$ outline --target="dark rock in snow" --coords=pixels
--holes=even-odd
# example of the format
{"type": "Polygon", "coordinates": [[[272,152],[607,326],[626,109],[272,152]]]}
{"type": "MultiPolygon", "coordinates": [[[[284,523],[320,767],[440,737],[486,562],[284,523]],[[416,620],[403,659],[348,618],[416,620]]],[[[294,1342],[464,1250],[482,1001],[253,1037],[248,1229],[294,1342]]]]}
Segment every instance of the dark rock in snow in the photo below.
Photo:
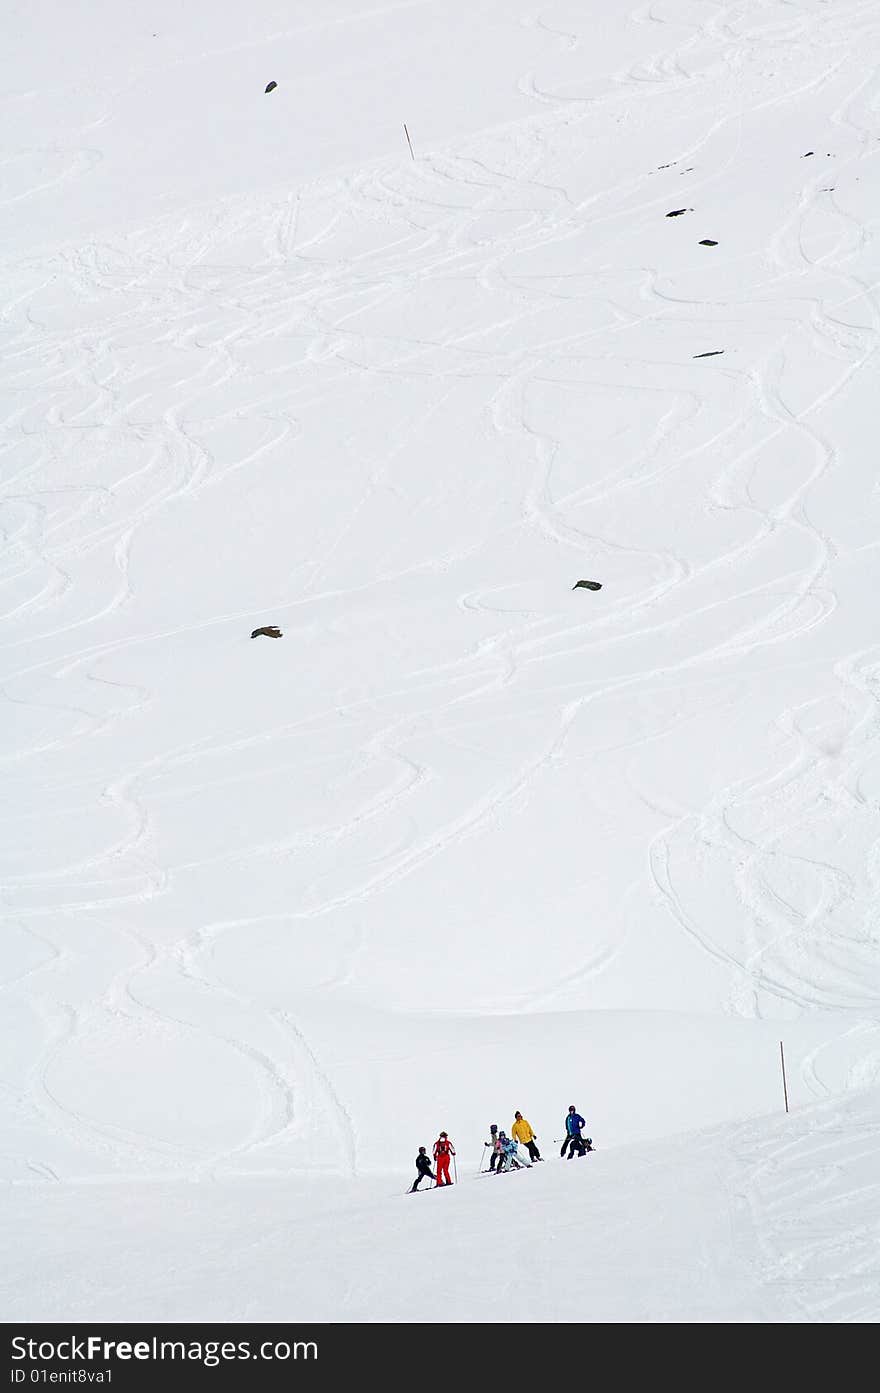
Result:
{"type": "Polygon", "coordinates": [[[579,580],[571,589],[584,588],[593,591],[597,591],[602,588],[601,583],[589,580],[579,580]]]}
{"type": "Polygon", "coordinates": [[[273,80],[269,82],[265,89],[265,93],[268,93],[274,90],[277,86],[277,82],[273,80]]]}
{"type": "Polygon", "coordinates": [[[702,239],[699,243],[699,245],[704,246],[708,246],[713,247],[718,245],[718,242],[712,239],[702,239]]]}
{"type": "Polygon", "coordinates": [[[262,635],[274,638],[279,638],[283,636],[282,631],[276,626],[270,625],[257,628],[250,634],[252,639],[262,635]]]}
{"type": "Polygon", "coordinates": [[[712,356],[719,356],[724,353],[724,350],[715,350],[692,355],[694,359],[705,358],[712,356]]]}
{"type": "Polygon", "coordinates": [[[802,155],[802,158],[806,158],[814,155],[815,152],[811,150],[802,155]]]}
{"type": "Polygon", "coordinates": [[[671,218],[679,216],[689,211],[693,211],[693,209],[685,208],[674,210],[669,212],[665,215],[667,218],[671,218]]]}

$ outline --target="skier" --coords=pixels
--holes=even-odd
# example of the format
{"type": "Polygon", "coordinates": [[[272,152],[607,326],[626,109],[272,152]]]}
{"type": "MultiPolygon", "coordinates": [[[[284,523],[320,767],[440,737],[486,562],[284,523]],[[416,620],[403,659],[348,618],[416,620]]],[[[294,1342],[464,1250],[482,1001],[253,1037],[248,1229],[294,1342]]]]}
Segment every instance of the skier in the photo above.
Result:
{"type": "Polygon", "coordinates": [[[484,1143],[484,1147],[489,1147],[491,1151],[488,1170],[494,1172],[499,1161],[500,1155],[497,1145],[497,1139],[498,1129],[497,1124],[490,1124],[490,1140],[484,1143]]]}
{"type": "Polygon", "coordinates": [[[528,1168],[532,1165],[519,1151],[517,1143],[513,1138],[508,1137],[502,1130],[499,1134],[502,1156],[502,1164],[500,1170],[507,1171],[514,1169],[528,1168]]]}
{"type": "Polygon", "coordinates": [[[519,1145],[515,1137],[509,1137],[509,1144],[513,1149],[513,1161],[521,1168],[531,1168],[532,1162],[531,1160],[519,1145]]]}
{"type": "Polygon", "coordinates": [[[436,1181],[436,1177],[432,1171],[429,1156],[428,1158],[425,1146],[420,1146],[415,1162],[418,1174],[410,1190],[411,1193],[417,1191],[422,1180],[428,1178],[436,1181]]]}
{"type": "Polygon", "coordinates": [[[450,1157],[455,1156],[456,1152],[445,1131],[442,1131],[434,1145],[433,1151],[437,1172],[436,1183],[438,1187],[443,1184],[453,1184],[449,1173],[450,1157]]]}
{"type": "Polygon", "coordinates": [[[591,1139],[587,1138],[585,1143],[581,1133],[586,1124],[585,1119],[578,1114],[574,1105],[570,1105],[565,1122],[565,1129],[566,1135],[559,1155],[564,1156],[567,1148],[569,1153],[568,1160],[573,1159],[575,1150],[581,1158],[587,1151],[593,1149],[591,1139]]]}
{"type": "Polygon", "coordinates": [[[514,1139],[527,1148],[531,1161],[542,1161],[536,1142],[536,1137],[529,1122],[523,1118],[522,1113],[517,1110],[511,1132],[514,1139]]]}
{"type": "Polygon", "coordinates": [[[502,1129],[498,1134],[496,1144],[496,1148],[499,1160],[497,1171],[498,1174],[509,1171],[514,1168],[509,1139],[507,1137],[505,1132],[502,1129]]]}

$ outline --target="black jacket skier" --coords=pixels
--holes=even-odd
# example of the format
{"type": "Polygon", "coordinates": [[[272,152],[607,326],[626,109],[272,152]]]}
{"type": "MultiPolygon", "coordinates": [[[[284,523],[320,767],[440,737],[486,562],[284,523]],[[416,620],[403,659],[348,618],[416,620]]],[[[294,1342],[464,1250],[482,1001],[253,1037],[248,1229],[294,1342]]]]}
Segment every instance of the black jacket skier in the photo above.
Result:
{"type": "Polygon", "coordinates": [[[437,1180],[431,1169],[431,1163],[424,1146],[421,1146],[415,1160],[416,1167],[418,1172],[417,1177],[412,1186],[410,1192],[416,1191],[423,1179],[428,1178],[432,1180],[437,1180]]]}

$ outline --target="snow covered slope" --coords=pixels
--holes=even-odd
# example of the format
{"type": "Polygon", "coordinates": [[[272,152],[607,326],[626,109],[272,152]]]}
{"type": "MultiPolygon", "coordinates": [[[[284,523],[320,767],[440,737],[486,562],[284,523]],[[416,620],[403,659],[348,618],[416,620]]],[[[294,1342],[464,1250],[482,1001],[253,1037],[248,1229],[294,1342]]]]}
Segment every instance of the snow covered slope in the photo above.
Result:
{"type": "MultiPolygon", "coordinates": [[[[856,1241],[841,1240],[848,1296],[765,1306],[762,1288],[808,1258],[775,1208],[775,1188],[860,1235],[877,1201],[857,1172],[880,1123],[880,740],[876,606],[880,512],[875,454],[880,13],[866,0],[663,0],[628,11],[606,1],[339,0],[104,7],[15,2],[2,72],[3,358],[0,467],[3,831],[0,853],[4,1216],[46,1223],[46,1248],[23,1252],[7,1307],[18,1317],[139,1314],[115,1296],[113,1237],[99,1242],[90,1209],[140,1226],[159,1280],[189,1218],[241,1244],[254,1213],[302,1215],[304,1250],[336,1267],[313,1204],[366,1241],[393,1224],[401,1262],[418,1263],[441,1222],[414,1205],[450,1208],[465,1247],[516,1216],[559,1234],[573,1214],[615,1252],[634,1188],[672,1196],[690,1166],[696,1193],[659,1305],[631,1275],[658,1260],[644,1223],[600,1310],[548,1281],[534,1319],[877,1319],[880,1291],[856,1241]],[[601,1147],[586,1173],[549,1164],[498,1193],[399,1198],[415,1150],[446,1127],[475,1171],[487,1125],[523,1109],[547,1145],[574,1100],[601,1147]],[[749,1223],[715,1228],[742,1167],[722,1167],[744,1120],[774,1178],[747,1181],[749,1223]],[[821,1139],[831,1118],[852,1173],[826,1200],[821,1139]],[[90,1257],[88,1285],[51,1250],[50,1215],[90,1257]],[[781,1105],[777,1042],[785,1038],[793,1116],[767,1120],[781,1105]],[[707,1232],[715,1233],[708,1304],[696,1308],[707,1232]]],[[[350,1319],[418,1319],[384,1276],[338,1308],[306,1296],[281,1260],[266,1286],[183,1279],[143,1313],[249,1318],[278,1312],[350,1319]]],[[[464,1319],[530,1318],[501,1289],[464,1319]]]]}
{"type": "Polygon", "coordinates": [[[431,1322],[876,1322],[880,1263],[880,1123],[875,1094],[864,1091],[839,1102],[814,1105],[790,1118],[752,1120],[742,1126],[610,1150],[494,1179],[460,1167],[460,1185],[406,1197],[388,1181],[235,1178],[204,1186],[165,1182],[76,1187],[75,1206],[64,1186],[16,1187],[17,1206],[7,1229],[42,1275],[38,1295],[31,1284],[11,1282],[2,1299],[7,1319],[110,1320],[275,1320],[431,1322]]]}

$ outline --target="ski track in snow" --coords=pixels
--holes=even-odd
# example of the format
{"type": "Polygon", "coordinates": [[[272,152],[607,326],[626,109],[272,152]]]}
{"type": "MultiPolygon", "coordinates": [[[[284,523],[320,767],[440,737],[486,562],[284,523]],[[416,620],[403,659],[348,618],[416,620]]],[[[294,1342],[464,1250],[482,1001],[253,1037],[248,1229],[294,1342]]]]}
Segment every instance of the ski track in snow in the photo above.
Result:
{"type": "Polygon", "coordinates": [[[741,1170],[735,1212],[754,1234],[755,1262],[765,1290],[782,1300],[791,1320],[807,1323],[861,1323],[876,1320],[878,1277],[877,1243],[878,1157],[880,1134],[874,1109],[832,1101],[820,1105],[807,1128],[777,1125],[768,1136],[746,1127],[734,1146],[735,1163],[741,1170]]]}
{"type": "MultiPolygon", "coordinates": [[[[878,1073],[877,854],[878,646],[848,625],[821,644],[841,605],[837,578],[860,551],[820,525],[816,490],[833,480],[837,518],[863,507],[834,417],[874,368],[879,316],[871,231],[840,192],[876,158],[880,88],[867,60],[846,45],[854,31],[876,45],[880,24],[871,7],[756,4],[640,7],[630,21],[657,38],[657,52],[579,92],[571,62],[590,45],[571,7],[546,5],[522,20],[557,44],[564,70],[520,75],[535,115],[410,160],[384,161],[300,188],[231,199],[19,265],[6,306],[6,411],[2,432],[3,704],[16,735],[2,757],[12,796],[10,822],[56,807],[95,829],[54,859],[39,842],[3,874],[2,919],[45,956],[3,984],[41,1020],[42,1042],[14,1097],[45,1132],[47,1155],[14,1158],[30,1176],[62,1177],[50,1139],[63,1139],[95,1174],[195,1174],[360,1166],[357,1121],[295,1007],[269,1006],[232,980],[217,952],[274,923],[326,937],[326,955],[311,990],[391,1005],[362,967],[374,920],[339,919],[393,893],[443,858],[454,881],[462,848],[518,818],[568,770],[608,770],[656,830],[634,832],[627,853],[626,911],[505,989],[462,983],[454,1007],[480,1011],[602,1004],[602,982],[628,950],[632,917],[651,915],[723,974],[714,1008],[751,1018],[828,1011],[828,1042],[800,1062],[807,1096],[875,1082],[878,1073]],[[245,512],[251,486],[268,490],[328,445],[314,421],[338,417],[355,402],[311,547],[240,599],[179,594],[170,623],[150,601],[143,559],[169,529],[199,548],[199,507],[245,512]],[[288,719],[238,709],[167,738],[151,717],[174,693],[177,655],[239,643],[263,613],[287,631],[280,652],[365,625],[387,645],[385,671],[323,691],[288,719]],[[245,1085],[223,1136],[176,1140],[83,1102],[64,1062],[96,1040],[160,1042],[167,1034],[237,1059],[245,1085]],[[728,286],[723,201],[744,192],[762,121],[787,119],[806,100],[828,102],[825,134],[836,158],[807,164],[781,221],[756,253],[748,294],[701,295],[664,218],[670,206],[713,204],[712,220],[688,214],[686,236],[718,235],[716,274],[728,286]],[[588,735],[596,714],[661,693],[724,689],[732,721],[762,672],[776,683],[758,709],[756,744],[717,786],[676,799],[658,786],[658,750],[682,760],[701,709],[678,710],[624,742],[588,735]],[[309,741],[345,815],[329,815],[323,795],[264,838],[167,859],[166,808],[185,795],[193,819],[222,795],[245,799],[250,760],[299,778],[309,741]],[[581,165],[596,140],[644,128],[682,93],[694,104],[668,165],[594,182],[581,165]],[[186,876],[251,872],[281,885],[254,914],[204,912],[180,893],[186,876]],[[502,500],[412,464],[459,411],[475,474],[490,460],[502,500]],[[635,435],[579,474],[575,456],[582,397],[632,421],[635,435]],[[457,579],[444,597],[458,624],[450,642],[415,641],[404,597],[425,580],[457,579]],[[684,517],[655,518],[675,485],[717,529],[717,550],[689,549],[684,517]],[[81,985],[91,933],[114,937],[122,961],[96,992],[81,985]],[[431,745],[475,761],[450,794],[431,745]],[[356,412],[368,397],[384,418],[382,438],[359,443],[356,412]],[[581,574],[607,575],[600,605],[568,592],[581,574]],[[378,547],[363,549],[376,508],[398,508],[378,547]],[[434,508],[440,550],[407,554],[434,508]],[[417,308],[431,290],[452,297],[433,326],[417,308]],[[32,809],[14,803],[31,768],[39,796],[32,809]],[[692,354],[718,346],[726,356],[697,366],[692,354]],[[648,228],[656,251],[646,265],[639,236],[648,228]],[[796,40],[808,70],[785,67],[796,40]],[[456,530],[444,509],[474,513],[456,530]]],[[[803,1283],[831,1243],[818,1200],[796,1258],[765,1254],[772,1280],[803,1283]]],[[[749,1163],[743,1203],[773,1223],[774,1177],[790,1146],[782,1137],[749,1163]]],[[[863,1252],[824,1275],[819,1309],[836,1320],[842,1282],[858,1319],[863,1252]]],[[[836,1164],[832,1104],[807,1157],[816,1173],[836,1164]]],[[[83,147],[51,175],[57,188],[85,178],[101,153],[83,147]]],[[[270,662],[262,641],[240,655],[249,664],[270,662]]]]}

